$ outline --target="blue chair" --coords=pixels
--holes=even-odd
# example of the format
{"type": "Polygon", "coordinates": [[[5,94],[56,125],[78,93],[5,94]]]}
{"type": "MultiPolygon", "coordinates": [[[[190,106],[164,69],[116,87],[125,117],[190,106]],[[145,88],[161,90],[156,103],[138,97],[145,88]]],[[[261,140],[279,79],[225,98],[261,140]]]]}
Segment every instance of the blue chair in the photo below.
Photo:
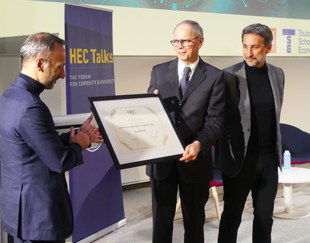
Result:
{"type": "Polygon", "coordinates": [[[280,124],[280,127],[282,139],[282,148],[283,152],[288,149],[291,154],[291,164],[299,164],[310,163],[310,134],[301,130],[298,128],[291,125],[285,124],[280,124]]]}

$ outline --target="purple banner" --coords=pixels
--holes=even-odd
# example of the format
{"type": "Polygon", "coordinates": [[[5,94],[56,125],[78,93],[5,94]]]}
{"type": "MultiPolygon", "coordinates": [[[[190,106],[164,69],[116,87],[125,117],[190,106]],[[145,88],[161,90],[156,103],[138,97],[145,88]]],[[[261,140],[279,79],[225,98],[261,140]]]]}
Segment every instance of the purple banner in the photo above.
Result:
{"type": "MultiPolygon", "coordinates": [[[[88,101],[87,97],[111,95],[115,95],[114,72],[114,64],[112,38],[112,12],[70,5],[65,5],[65,38],[68,43],[66,47],[66,79],[67,113],[72,114],[90,112],[88,101]]],[[[124,219],[124,213],[121,184],[120,173],[116,169],[105,145],[100,145],[95,149],[83,152],[84,164],[69,171],[70,191],[74,215],[74,231],[72,237],[73,242],[77,242],[95,233],[124,219]]]]}
{"type": "Polygon", "coordinates": [[[66,5],[65,14],[65,33],[68,43],[66,47],[67,62],[66,67],[66,72],[67,80],[66,84],[67,104],[67,113],[72,114],[89,112],[90,110],[87,98],[91,96],[115,95],[114,72],[113,43],[112,42],[112,12],[108,12],[100,10],[69,5],[66,5]]]}

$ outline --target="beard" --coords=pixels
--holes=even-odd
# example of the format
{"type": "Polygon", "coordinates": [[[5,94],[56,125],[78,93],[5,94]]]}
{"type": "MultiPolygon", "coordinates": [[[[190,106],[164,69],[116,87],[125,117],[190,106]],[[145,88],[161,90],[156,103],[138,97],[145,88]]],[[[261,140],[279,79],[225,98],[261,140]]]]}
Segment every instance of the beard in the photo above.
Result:
{"type": "Polygon", "coordinates": [[[45,88],[46,89],[53,89],[54,87],[54,86],[56,79],[47,79],[49,80],[40,81],[40,82],[45,88]]]}
{"type": "Polygon", "coordinates": [[[245,60],[248,65],[248,66],[252,67],[256,67],[259,63],[260,65],[260,60],[259,60],[256,58],[252,58],[252,59],[251,63],[249,60],[248,62],[248,57],[246,57],[245,60]]]}

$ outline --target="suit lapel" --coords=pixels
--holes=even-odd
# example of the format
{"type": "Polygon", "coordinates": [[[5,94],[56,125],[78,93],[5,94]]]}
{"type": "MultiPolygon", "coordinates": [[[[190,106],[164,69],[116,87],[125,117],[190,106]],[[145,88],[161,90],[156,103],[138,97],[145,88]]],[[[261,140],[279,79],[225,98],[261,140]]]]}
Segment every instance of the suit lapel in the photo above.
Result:
{"type": "Polygon", "coordinates": [[[241,121],[245,138],[245,144],[247,144],[249,139],[249,133],[248,129],[250,129],[251,125],[251,114],[250,99],[245,69],[245,64],[242,62],[240,66],[235,72],[235,74],[239,83],[240,95],[239,108],[240,114],[245,114],[241,116],[241,121]]]}
{"type": "Polygon", "coordinates": [[[277,79],[275,71],[273,70],[271,66],[267,65],[268,67],[268,73],[270,81],[273,94],[274,98],[275,107],[276,113],[276,119],[278,123],[280,119],[280,111],[281,109],[279,88],[277,87],[281,87],[281,80],[279,79],[277,79]]]}
{"type": "Polygon", "coordinates": [[[190,81],[188,88],[187,87],[185,94],[184,92],[183,99],[181,100],[185,100],[200,84],[202,82],[206,79],[207,75],[206,73],[207,69],[203,61],[199,58],[199,60],[198,64],[190,81]]]}
{"type": "Polygon", "coordinates": [[[166,75],[166,77],[175,95],[178,99],[179,100],[181,100],[180,95],[179,87],[178,72],[178,59],[174,59],[168,67],[169,70],[168,71],[166,75]]]}
{"type": "Polygon", "coordinates": [[[280,118],[283,96],[283,88],[284,77],[278,73],[277,75],[277,70],[271,65],[267,63],[269,79],[270,79],[271,86],[274,98],[275,107],[275,111],[277,126],[277,145],[278,159],[279,163],[278,165],[282,171],[282,165],[281,161],[282,155],[281,143],[280,118]]]}

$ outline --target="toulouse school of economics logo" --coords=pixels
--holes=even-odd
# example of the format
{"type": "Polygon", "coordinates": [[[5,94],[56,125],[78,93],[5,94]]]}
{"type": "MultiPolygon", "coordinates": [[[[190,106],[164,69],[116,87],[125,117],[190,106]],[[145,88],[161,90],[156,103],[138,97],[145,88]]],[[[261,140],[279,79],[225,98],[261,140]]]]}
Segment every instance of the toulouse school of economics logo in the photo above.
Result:
{"type": "Polygon", "coordinates": [[[295,30],[293,29],[283,29],[282,35],[283,34],[284,36],[288,36],[286,38],[286,42],[287,46],[286,51],[287,53],[291,53],[291,49],[292,45],[291,46],[292,41],[291,40],[291,36],[295,36],[295,30]]]}

